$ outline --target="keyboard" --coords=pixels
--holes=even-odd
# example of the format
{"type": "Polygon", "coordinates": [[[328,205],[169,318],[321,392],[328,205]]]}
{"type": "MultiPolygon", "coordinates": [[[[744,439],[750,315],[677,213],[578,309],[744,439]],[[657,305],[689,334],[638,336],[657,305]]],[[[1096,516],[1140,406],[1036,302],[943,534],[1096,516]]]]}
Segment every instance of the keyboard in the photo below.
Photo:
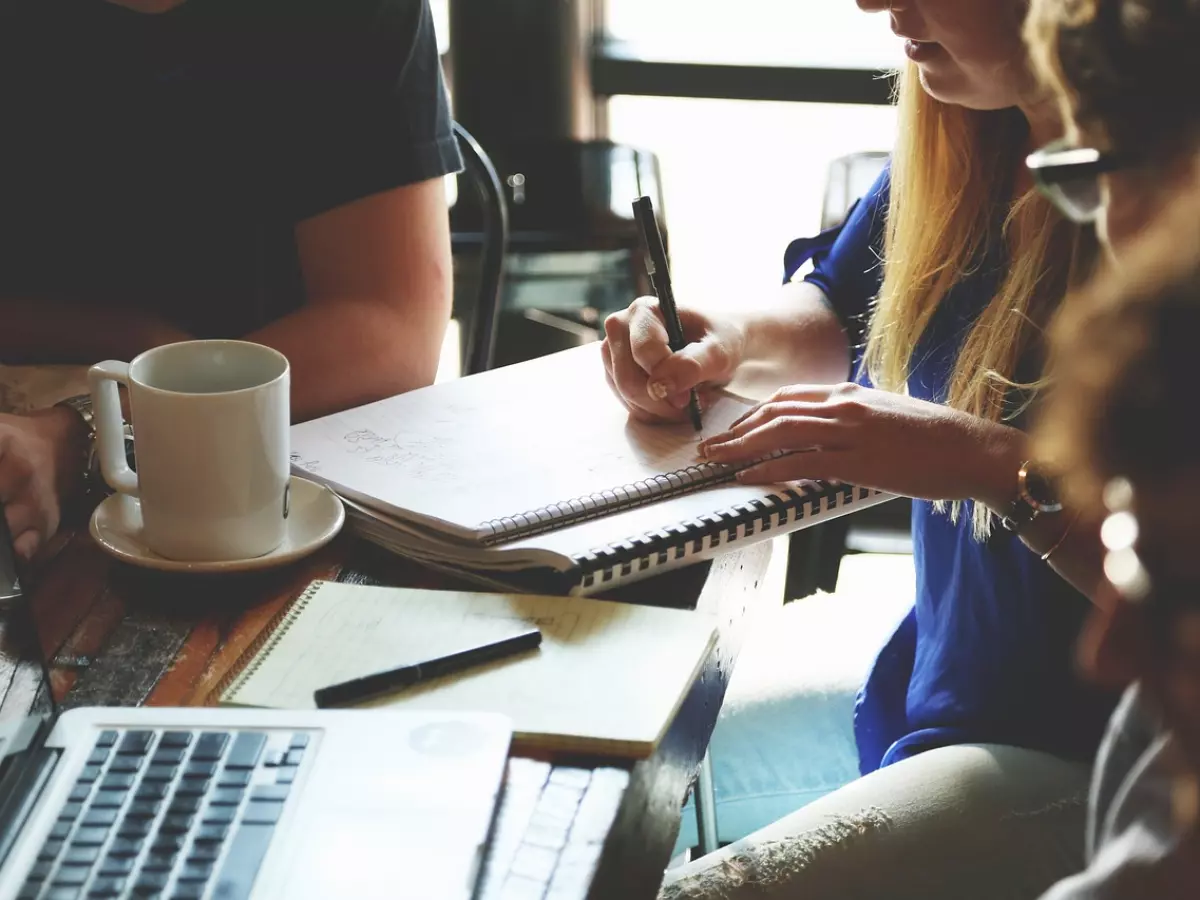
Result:
{"type": "Polygon", "coordinates": [[[158,897],[185,900],[248,898],[312,736],[306,732],[147,730],[105,730],[100,733],[18,895],[18,900],[73,900],[77,898],[158,897]]]}
{"type": "Polygon", "coordinates": [[[630,777],[627,771],[608,768],[586,769],[552,766],[548,763],[514,757],[509,760],[507,775],[479,891],[480,900],[585,900],[607,837],[615,819],[630,777]]]}

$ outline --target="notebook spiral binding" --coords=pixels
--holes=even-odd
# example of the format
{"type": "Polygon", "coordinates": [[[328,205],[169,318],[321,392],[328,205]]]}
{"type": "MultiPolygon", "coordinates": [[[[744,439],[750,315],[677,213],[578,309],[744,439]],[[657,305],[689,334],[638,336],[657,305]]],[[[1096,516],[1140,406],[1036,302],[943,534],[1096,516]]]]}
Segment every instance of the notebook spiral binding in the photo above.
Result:
{"type": "Polygon", "coordinates": [[[583,589],[615,581],[639,571],[714,550],[755,535],[818,515],[886,496],[881,490],[815,482],[811,488],[798,490],[791,488],[688,521],[573,557],[573,562],[579,567],[583,589]]]}
{"type": "Polygon", "coordinates": [[[222,697],[236,692],[251,678],[319,590],[324,582],[314,581],[294,600],[285,605],[262,630],[256,638],[243,652],[206,698],[205,705],[217,705],[222,697]]]}
{"type": "Polygon", "coordinates": [[[701,463],[696,465],[629,484],[550,505],[539,509],[482,523],[477,529],[484,535],[482,543],[491,545],[546,532],[583,521],[596,518],[693,491],[700,487],[733,481],[739,468],[717,463],[701,463]]]}

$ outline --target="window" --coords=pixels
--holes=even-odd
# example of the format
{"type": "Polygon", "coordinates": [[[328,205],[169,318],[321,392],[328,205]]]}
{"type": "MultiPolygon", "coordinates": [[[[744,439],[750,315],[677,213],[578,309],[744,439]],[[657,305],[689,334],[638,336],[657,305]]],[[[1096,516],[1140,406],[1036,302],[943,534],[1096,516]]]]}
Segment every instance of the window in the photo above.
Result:
{"type": "Polygon", "coordinates": [[[866,15],[848,0],[740,0],[734,5],[725,0],[607,0],[607,29],[613,39],[632,43],[642,55],[668,59],[702,60],[706,62],[872,69],[897,67],[901,60],[901,47],[890,31],[887,15],[866,15]]]}
{"type": "Polygon", "coordinates": [[[782,278],[782,254],[791,238],[817,233],[827,172],[831,160],[850,153],[891,149],[895,126],[895,110],[891,107],[782,103],[642,97],[614,97],[608,106],[612,139],[655,152],[662,171],[665,211],[676,295],[682,303],[737,304],[778,288],[782,278]]]}

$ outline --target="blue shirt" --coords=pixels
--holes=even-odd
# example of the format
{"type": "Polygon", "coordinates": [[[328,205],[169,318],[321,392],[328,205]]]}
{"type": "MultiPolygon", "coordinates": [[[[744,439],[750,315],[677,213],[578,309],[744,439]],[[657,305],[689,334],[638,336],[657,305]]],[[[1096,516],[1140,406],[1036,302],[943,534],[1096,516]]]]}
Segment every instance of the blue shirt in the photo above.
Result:
{"type": "MultiPolygon", "coordinates": [[[[1085,685],[1073,670],[1073,648],[1089,603],[1015,536],[999,528],[985,543],[973,538],[968,506],[955,524],[926,501],[913,501],[912,529],[917,586],[914,608],[880,652],[859,695],[854,719],[861,772],[866,773],[934,747],[963,743],[999,743],[1046,751],[1068,758],[1091,759],[1116,698],[1085,685]]],[[[886,170],[841,228],[790,244],[785,257],[785,275],[789,280],[803,263],[813,259],[815,270],[805,279],[821,288],[847,330],[858,369],[869,308],[880,288],[884,219],[888,202],[889,174],[886,170]]],[[[961,338],[994,295],[1006,265],[1003,247],[995,248],[945,296],[913,354],[908,389],[915,398],[944,402],[961,338]]]]}

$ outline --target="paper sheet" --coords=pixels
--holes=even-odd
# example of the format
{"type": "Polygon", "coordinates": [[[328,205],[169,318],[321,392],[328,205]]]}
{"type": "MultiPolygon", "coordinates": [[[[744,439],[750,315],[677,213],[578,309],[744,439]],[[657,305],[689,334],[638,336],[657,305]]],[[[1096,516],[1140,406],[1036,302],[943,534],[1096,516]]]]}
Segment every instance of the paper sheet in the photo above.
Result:
{"type": "Polygon", "coordinates": [[[522,623],[536,624],[544,635],[540,650],[481,666],[458,675],[445,677],[370,704],[414,708],[496,711],[513,716],[516,734],[533,744],[647,756],[674,714],[715,639],[714,619],[698,613],[582,599],[408,590],[326,582],[314,591],[305,607],[248,679],[222,702],[252,706],[313,709],[312,691],[330,684],[434,657],[510,634],[522,623]]]}
{"type": "Polygon", "coordinates": [[[449,382],[292,428],[293,461],[299,470],[349,496],[394,514],[433,518],[457,527],[455,534],[462,540],[475,536],[479,525],[625,485],[700,463],[695,449],[701,438],[719,433],[751,407],[749,401],[723,396],[704,415],[704,434],[696,435],[690,424],[652,425],[633,421],[605,383],[598,346],[593,344],[472,378],[449,382]]]}

